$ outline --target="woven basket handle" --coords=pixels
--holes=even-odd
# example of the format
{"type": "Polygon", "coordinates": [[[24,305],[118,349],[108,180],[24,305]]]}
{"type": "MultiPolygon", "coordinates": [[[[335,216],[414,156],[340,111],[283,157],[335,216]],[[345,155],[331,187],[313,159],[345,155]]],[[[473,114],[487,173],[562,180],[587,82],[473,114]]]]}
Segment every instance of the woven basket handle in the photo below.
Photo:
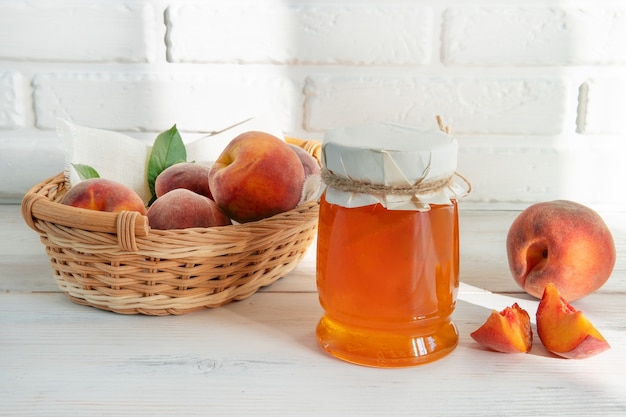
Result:
{"type": "Polygon", "coordinates": [[[136,236],[148,236],[148,224],[147,217],[133,211],[126,211],[115,213],[76,208],[52,202],[43,195],[36,192],[27,192],[21,204],[22,215],[27,225],[37,232],[42,233],[36,222],[49,222],[57,225],[96,232],[113,233],[117,234],[118,242],[122,248],[133,251],[137,250],[136,236]]]}

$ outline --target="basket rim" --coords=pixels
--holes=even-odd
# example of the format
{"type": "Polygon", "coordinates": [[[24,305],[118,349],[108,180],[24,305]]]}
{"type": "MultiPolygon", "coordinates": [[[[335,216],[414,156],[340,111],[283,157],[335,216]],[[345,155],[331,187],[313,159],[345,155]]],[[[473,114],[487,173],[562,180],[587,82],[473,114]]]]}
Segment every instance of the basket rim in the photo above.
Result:
{"type": "MultiPolygon", "coordinates": [[[[42,199],[44,207],[55,207],[56,210],[63,211],[76,218],[78,217],[82,218],[84,214],[111,219],[111,222],[119,216],[119,213],[127,212],[129,211],[114,212],[110,212],[87,209],[66,205],[49,199],[48,194],[36,191],[37,190],[42,190],[44,185],[56,182],[60,179],[65,182],[64,172],[60,172],[31,188],[25,195],[22,201],[23,205],[28,203],[28,200],[35,200],[30,204],[42,204],[42,199]]],[[[311,200],[302,203],[293,209],[270,216],[259,220],[242,223],[234,223],[231,225],[207,227],[193,227],[181,229],[166,229],[168,230],[150,228],[147,220],[147,216],[137,212],[138,216],[145,219],[146,224],[150,233],[163,234],[161,235],[177,234],[183,231],[218,230],[229,229],[235,227],[260,225],[278,220],[284,217],[288,217],[290,213],[300,210],[304,207],[316,206],[320,204],[315,200],[311,200]]],[[[41,210],[35,212],[31,209],[26,211],[32,213],[32,218],[45,221],[50,221],[54,222],[53,219],[48,219],[46,215],[39,215],[41,210]]],[[[60,222],[58,224],[70,227],[73,227],[71,223],[67,224],[60,222]]],[[[83,230],[91,230],[88,227],[83,230]]]]}
{"type": "Polygon", "coordinates": [[[294,209],[252,222],[223,226],[162,230],[150,228],[147,216],[135,211],[108,212],[79,208],[62,204],[50,199],[50,192],[56,192],[57,187],[65,187],[65,178],[62,172],[38,184],[26,193],[22,202],[22,216],[29,227],[39,234],[47,234],[37,225],[40,221],[70,230],[92,233],[103,233],[116,235],[120,246],[125,249],[134,252],[139,250],[137,240],[141,238],[148,239],[179,239],[184,236],[196,235],[201,234],[205,236],[218,236],[225,233],[256,234],[283,222],[289,222],[294,216],[318,209],[319,203],[316,199],[304,202],[294,209]]]}
{"type": "MultiPolygon", "coordinates": [[[[65,205],[58,203],[58,199],[51,198],[51,194],[66,192],[70,187],[63,171],[46,179],[30,188],[23,197],[21,205],[22,216],[29,227],[39,233],[43,233],[37,226],[37,221],[42,221],[66,227],[95,232],[126,234],[120,238],[120,242],[132,243],[137,235],[143,237],[150,235],[169,237],[177,236],[183,233],[204,233],[213,232],[217,233],[234,228],[246,228],[263,227],[268,224],[288,218],[297,210],[309,209],[319,204],[314,200],[304,202],[294,209],[255,221],[207,228],[197,227],[182,229],[159,230],[150,228],[147,216],[133,211],[124,211],[115,213],[79,208],[65,205]]],[[[305,140],[286,136],[285,141],[303,149],[319,162],[321,155],[321,142],[314,140],[305,140]]]]}

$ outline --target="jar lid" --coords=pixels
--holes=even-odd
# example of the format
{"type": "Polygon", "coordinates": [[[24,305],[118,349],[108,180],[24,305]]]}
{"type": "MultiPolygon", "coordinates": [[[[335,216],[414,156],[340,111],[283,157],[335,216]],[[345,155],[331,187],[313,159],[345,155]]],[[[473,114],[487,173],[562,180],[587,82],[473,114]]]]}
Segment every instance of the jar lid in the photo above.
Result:
{"type": "Polygon", "coordinates": [[[392,123],[378,123],[337,129],[326,132],[322,146],[323,179],[327,186],[325,198],[327,202],[350,208],[379,203],[388,209],[399,210],[429,210],[431,204],[451,204],[451,199],[459,198],[469,193],[469,184],[456,175],[458,144],[454,137],[439,130],[424,130],[392,123]]]}

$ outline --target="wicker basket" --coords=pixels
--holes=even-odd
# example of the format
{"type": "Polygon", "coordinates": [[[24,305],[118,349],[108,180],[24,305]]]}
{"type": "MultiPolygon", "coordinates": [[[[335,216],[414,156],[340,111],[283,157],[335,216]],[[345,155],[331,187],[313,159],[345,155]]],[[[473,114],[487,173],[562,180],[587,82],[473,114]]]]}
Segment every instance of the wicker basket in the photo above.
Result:
{"type": "MultiPolygon", "coordinates": [[[[314,239],[317,229],[318,203],[312,202],[306,203],[295,209],[256,222],[212,228],[193,228],[181,230],[150,230],[146,217],[136,212],[111,213],[76,208],[57,203],[67,190],[64,174],[60,173],[30,189],[22,200],[22,214],[27,224],[38,233],[49,257],[57,285],[73,302],[123,314],[167,315],[188,313],[206,308],[218,307],[232,301],[245,299],[262,287],[269,285],[284,276],[296,266],[314,239]]],[[[298,144],[319,160],[320,144],[315,141],[305,141],[289,138],[288,142],[298,144]]]]}

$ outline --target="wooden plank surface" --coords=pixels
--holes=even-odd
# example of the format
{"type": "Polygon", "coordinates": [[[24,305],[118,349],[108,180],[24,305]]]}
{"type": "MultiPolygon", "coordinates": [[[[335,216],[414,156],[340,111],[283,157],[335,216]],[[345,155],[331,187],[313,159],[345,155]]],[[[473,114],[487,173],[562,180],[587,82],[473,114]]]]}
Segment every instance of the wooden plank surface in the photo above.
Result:
{"type": "Polygon", "coordinates": [[[590,359],[576,361],[556,358],[548,353],[536,339],[530,354],[505,355],[488,351],[475,344],[468,334],[482,324],[492,309],[501,309],[517,300],[533,315],[538,301],[522,294],[510,277],[503,246],[507,228],[517,212],[462,212],[462,284],[454,317],[460,336],[459,346],[450,356],[431,364],[405,369],[374,369],[348,364],[330,357],[317,346],[313,330],[322,313],[315,290],[314,251],[310,249],[301,265],[287,277],[248,299],[219,308],[181,316],[153,317],[119,315],[71,303],[54,284],[43,248],[34,232],[24,225],[17,206],[0,206],[0,228],[3,237],[0,249],[0,416],[83,416],[87,415],[164,416],[250,415],[269,416],[619,416],[626,415],[626,270],[624,266],[626,214],[614,213],[603,215],[613,230],[619,253],[614,275],[600,291],[575,303],[611,343],[612,349],[590,359]]]}

